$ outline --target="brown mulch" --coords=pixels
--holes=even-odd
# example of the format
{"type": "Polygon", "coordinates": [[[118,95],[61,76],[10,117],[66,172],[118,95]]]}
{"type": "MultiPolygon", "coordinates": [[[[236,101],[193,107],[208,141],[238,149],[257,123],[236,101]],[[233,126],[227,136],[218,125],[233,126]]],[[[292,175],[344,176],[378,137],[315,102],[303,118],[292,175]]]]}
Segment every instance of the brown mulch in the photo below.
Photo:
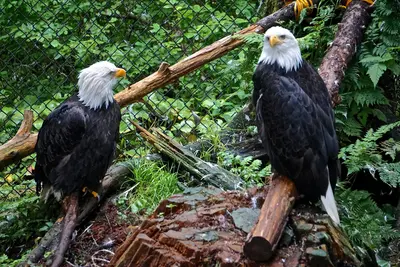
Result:
{"type": "Polygon", "coordinates": [[[106,266],[114,254],[116,248],[123,243],[130,231],[130,226],[139,224],[141,221],[138,216],[127,211],[121,213],[113,203],[107,202],[100,210],[95,217],[90,220],[74,233],[74,237],[70,247],[65,257],[66,261],[63,266],[67,267],[74,266],[106,266]]]}

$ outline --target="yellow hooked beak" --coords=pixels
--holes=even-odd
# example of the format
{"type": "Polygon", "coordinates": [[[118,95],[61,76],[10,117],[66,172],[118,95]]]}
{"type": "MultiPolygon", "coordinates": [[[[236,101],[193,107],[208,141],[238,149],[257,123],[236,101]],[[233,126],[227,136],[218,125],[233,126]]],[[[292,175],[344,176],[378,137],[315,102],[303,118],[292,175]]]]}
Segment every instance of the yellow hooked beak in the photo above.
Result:
{"type": "Polygon", "coordinates": [[[118,69],[115,73],[115,77],[118,78],[122,77],[126,77],[126,71],[123,69],[122,68],[118,69]]]}
{"type": "Polygon", "coordinates": [[[275,35],[274,35],[270,37],[269,40],[270,46],[273,47],[278,44],[281,44],[283,41],[279,39],[279,37],[275,35]]]}

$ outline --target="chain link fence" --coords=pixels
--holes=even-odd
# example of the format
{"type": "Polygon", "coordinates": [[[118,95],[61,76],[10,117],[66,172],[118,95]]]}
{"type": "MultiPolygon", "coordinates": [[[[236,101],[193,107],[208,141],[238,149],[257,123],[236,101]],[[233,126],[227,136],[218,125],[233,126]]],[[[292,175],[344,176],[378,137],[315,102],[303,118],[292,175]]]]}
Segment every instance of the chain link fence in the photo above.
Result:
{"type": "MultiPolygon", "coordinates": [[[[45,0],[28,0],[10,1],[0,0],[0,144],[4,144],[15,135],[22,120],[24,110],[28,109],[34,112],[34,122],[32,131],[37,132],[46,116],[76,89],[78,71],[97,61],[108,60],[127,70],[127,79],[121,80],[116,92],[154,72],[163,61],[172,64],[221,38],[247,26],[258,20],[257,10],[260,5],[259,1],[197,0],[93,1],[45,0]]],[[[145,103],[135,103],[122,110],[121,139],[119,147],[127,157],[139,157],[149,152],[149,148],[145,146],[129,121],[138,121],[145,127],[157,126],[183,144],[214,134],[224,126],[249,98],[252,89],[251,76],[256,60],[247,51],[248,47],[242,47],[182,78],[178,82],[155,91],[145,98],[145,103]]],[[[27,178],[27,168],[34,164],[34,154],[16,164],[8,167],[0,173],[0,200],[13,201],[23,196],[34,196],[35,181],[27,178]]]]}

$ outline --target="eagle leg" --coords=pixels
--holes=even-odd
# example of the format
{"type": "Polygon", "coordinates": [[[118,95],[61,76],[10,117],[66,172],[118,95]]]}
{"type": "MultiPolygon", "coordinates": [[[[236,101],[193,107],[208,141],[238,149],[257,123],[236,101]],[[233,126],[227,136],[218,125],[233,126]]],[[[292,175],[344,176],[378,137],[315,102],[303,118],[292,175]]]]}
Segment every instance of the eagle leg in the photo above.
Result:
{"type": "Polygon", "coordinates": [[[313,7],[313,0],[296,0],[294,7],[294,11],[296,19],[297,20],[299,19],[301,12],[303,9],[313,7]]]}

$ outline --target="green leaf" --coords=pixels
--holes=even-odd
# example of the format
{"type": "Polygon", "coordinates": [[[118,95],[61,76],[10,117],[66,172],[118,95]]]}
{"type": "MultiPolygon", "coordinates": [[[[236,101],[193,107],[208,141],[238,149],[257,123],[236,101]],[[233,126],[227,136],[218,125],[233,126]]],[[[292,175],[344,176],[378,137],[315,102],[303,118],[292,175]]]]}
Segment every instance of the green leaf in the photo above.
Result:
{"type": "Polygon", "coordinates": [[[385,64],[379,63],[378,63],[369,67],[367,73],[371,79],[374,85],[375,88],[378,83],[380,78],[383,74],[387,68],[385,64]]]}
{"type": "Polygon", "coordinates": [[[56,48],[61,45],[58,40],[55,39],[50,43],[51,45],[52,46],[55,48],[56,48]]]}

